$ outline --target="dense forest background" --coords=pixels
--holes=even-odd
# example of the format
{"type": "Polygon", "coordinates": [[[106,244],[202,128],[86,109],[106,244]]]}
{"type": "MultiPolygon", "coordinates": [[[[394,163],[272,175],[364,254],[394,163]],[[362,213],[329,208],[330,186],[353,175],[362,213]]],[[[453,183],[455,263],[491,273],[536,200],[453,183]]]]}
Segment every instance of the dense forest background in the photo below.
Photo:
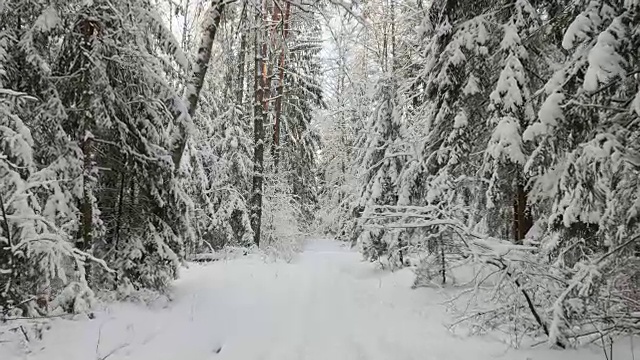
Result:
{"type": "Polygon", "coordinates": [[[236,1],[0,0],[0,318],[86,311],[101,296],[131,297],[141,291],[166,292],[183,262],[202,252],[241,247],[293,257],[306,233],[323,232],[359,247],[365,258],[389,269],[414,266],[417,286],[452,284],[457,267],[472,266],[477,272],[453,304],[480,330],[488,328],[547,338],[550,344],[563,348],[585,340],[612,341],[617,335],[639,332],[640,314],[640,0],[435,0],[431,1],[371,0],[350,3],[289,0],[236,1]]]}

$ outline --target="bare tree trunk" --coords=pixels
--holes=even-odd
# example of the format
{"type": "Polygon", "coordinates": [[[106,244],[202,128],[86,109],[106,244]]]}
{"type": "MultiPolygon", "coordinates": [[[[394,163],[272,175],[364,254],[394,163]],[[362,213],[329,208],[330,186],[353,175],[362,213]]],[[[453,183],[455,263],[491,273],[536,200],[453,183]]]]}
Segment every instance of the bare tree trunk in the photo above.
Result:
{"type": "Polygon", "coordinates": [[[442,284],[446,284],[446,260],[444,244],[444,240],[440,238],[440,244],[441,270],[442,284]]]}
{"type": "Polygon", "coordinates": [[[516,194],[514,194],[512,208],[512,220],[511,224],[512,230],[512,235],[514,243],[518,243],[519,237],[518,208],[519,208],[518,203],[517,188],[516,190],[516,194]]]}
{"type": "Polygon", "coordinates": [[[272,69],[269,63],[269,40],[271,36],[269,30],[270,30],[269,21],[269,0],[263,0],[263,22],[264,30],[262,42],[262,61],[263,67],[262,71],[263,83],[263,92],[262,96],[263,112],[268,114],[269,110],[269,104],[271,88],[272,69]]]}
{"type": "Polygon", "coordinates": [[[382,42],[383,40],[382,47],[382,69],[385,74],[388,70],[388,59],[389,61],[388,55],[389,31],[388,29],[389,25],[388,11],[389,7],[387,1],[383,8],[382,21],[383,37],[382,42]]]}
{"type": "Polygon", "coordinates": [[[281,50],[278,69],[279,67],[278,81],[276,91],[276,96],[274,108],[275,113],[272,152],[274,160],[274,169],[277,173],[279,161],[280,139],[280,125],[282,110],[282,106],[284,87],[284,68],[285,62],[286,40],[289,30],[289,21],[291,8],[290,7],[290,2],[286,0],[285,10],[283,18],[283,24],[281,50]]]}
{"type": "Polygon", "coordinates": [[[238,104],[242,106],[244,104],[245,82],[245,73],[246,65],[245,61],[246,57],[246,50],[247,44],[246,35],[242,32],[240,42],[239,58],[238,71],[238,76],[237,81],[238,85],[237,96],[236,96],[238,104]]]}
{"type": "MultiPolygon", "coordinates": [[[[91,186],[93,169],[93,137],[87,130],[81,143],[81,148],[83,155],[83,173],[82,178],[83,196],[81,202],[81,219],[80,237],[77,239],[76,246],[80,251],[89,252],[93,244],[93,198],[91,186]]],[[[88,262],[85,265],[85,273],[88,281],[89,280],[90,266],[88,262]]]]}
{"type": "Polygon", "coordinates": [[[395,0],[390,0],[390,12],[391,20],[390,18],[391,28],[391,70],[394,74],[397,69],[396,58],[396,28],[395,24],[396,20],[395,15],[395,0]]]}
{"type": "MultiPolygon", "coordinates": [[[[261,234],[262,210],[262,197],[264,174],[264,153],[265,131],[264,125],[267,119],[267,112],[265,94],[266,80],[266,39],[264,39],[259,25],[263,22],[261,17],[260,10],[256,12],[256,31],[254,34],[255,56],[254,81],[254,92],[255,96],[254,109],[254,165],[252,189],[251,204],[251,224],[254,235],[254,243],[259,247],[261,234]]],[[[267,2],[263,0],[263,13],[266,18],[267,2]]]]}
{"type": "Polygon", "coordinates": [[[514,200],[514,204],[513,208],[514,212],[513,217],[513,225],[514,239],[516,243],[521,243],[532,226],[532,219],[529,207],[527,205],[527,192],[524,185],[524,180],[519,173],[516,179],[514,200]]]}
{"type": "Polygon", "coordinates": [[[187,51],[186,50],[189,46],[190,40],[188,37],[188,17],[190,5],[190,0],[185,0],[183,4],[183,8],[184,12],[183,14],[184,20],[182,28],[181,40],[183,51],[187,51]]]}
{"type": "Polygon", "coordinates": [[[82,152],[84,156],[84,167],[82,177],[82,227],[82,234],[81,241],[79,241],[78,248],[83,251],[88,250],[93,242],[93,200],[91,194],[91,176],[93,165],[91,160],[93,151],[91,144],[92,143],[91,139],[85,139],[82,145],[82,152]]]}
{"type": "MultiPolygon", "coordinates": [[[[214,40],[225,6],[227,0],[213,0],[207,13],[203,29],[195,63],[192,70],[192,74],[186,89],[185,95],[186,109],[190,119],[194,116],[196,110],[199,97],[204,81],[205,76],[207,72],[214,40]]],[[[186,145],[188,138],[187,130],[185,124],[180,124],[180,134],[177,146],[174,150],[173,157],[175,166],[178,167],[181,161],[186,145]]],[[[177,117],[185,116],[180,112],[178,112],[177,117]]]]}
{"type": "Polygon", "coordinates": [[[123,171],[120,176],[121,176],[120,187],[119,192],[117,213],[116,220],[115,233],[115,237],[113,249],[117,252],[118,245],[119,245],[121,226],[123,215],[123,205],[124,203],[126,179],[125,172],[123,171]]]}
{"type": "Polygon", "coordinates": [[[245,88],[247,79],[245,78],[247,69],[247,34],[243,31],[240,28],[247,18],[247,2],[244,2],[241,12],[236,33],[240,33],[240,44],[238,56],[237,82],[236,100],[238,105],[242,107],[244,112],[245,93],[246,89],[245,88]]]}
{"type": "MultiPolygon", "coordinates": [[[[87,19],[82,19],[74,24],[72,33],[66,38],[62,53],[58,60],[59,68],[63,71],[58,75],[65,75],[78,72],[80,76],[76,78],[77,82],[70,82],[66,89],[77,88],[82,91],[64,91],[62,95],[63,103],[68,104],[74,104],[80,108],[89,108],[93,98],[92,92],[93,88],[91,77],[87,70],[91,64],[90,55],[94,50],[93,46],[102,34],[102,25],[95,20],[87,19]],[[69,64],[74,64],[70,68],[69,64]]],[[[65,125],[72,132],[82,154],[82,174],[80,179],[82,191],[77,202],[79,213],[79,222],[75,239],[75,245],[79,250],[88,252],[93,245],[94,228],[93,219],[94,215],[93,210],[94,204],[93,187],[95,172],[94,160],[95,154],[93,133],[97,130],[93,112],[88,111],[81,113],[70,113],[65,125]]],[[[88,263],[85,267],[87,276],[90,270],[88,263]]]]}

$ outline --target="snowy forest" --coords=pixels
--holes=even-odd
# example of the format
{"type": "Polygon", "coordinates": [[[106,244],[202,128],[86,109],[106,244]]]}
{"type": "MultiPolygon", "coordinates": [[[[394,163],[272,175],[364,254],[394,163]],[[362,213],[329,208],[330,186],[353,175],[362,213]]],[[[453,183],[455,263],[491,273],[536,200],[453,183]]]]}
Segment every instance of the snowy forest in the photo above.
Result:
{"type": "Polygon", "coordinates": [[[640,334],[640,0],[207,0],[0,0],[0,322],[88,313],[101,303],[169,293],[184,268],[208,254],[255,253],[293,263],[309,235],[330,237],[358,251],[360,259],[385,272],[412,271],[412,288],[447,289],[453,325],[469,328],[475,334],[502,332],[516,348],[526,339],[536,339],[561,350],[597,343],[611,360],[615,341],[640,334]]]}

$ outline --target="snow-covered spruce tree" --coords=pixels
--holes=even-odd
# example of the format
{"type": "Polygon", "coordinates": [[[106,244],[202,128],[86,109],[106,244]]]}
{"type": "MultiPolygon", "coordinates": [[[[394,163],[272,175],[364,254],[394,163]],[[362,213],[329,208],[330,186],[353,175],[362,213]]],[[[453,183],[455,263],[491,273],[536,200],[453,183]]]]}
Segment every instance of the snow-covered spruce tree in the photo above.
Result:
{"type": "Polygon", "coordinates": [[[430,10],[430,16],[436,20],[426,20],[429,25],[424,28],[432,38],[424,46],[427,57],[423,59],[424,65],[418,76],[424,85],[424,98],[419,102],[416,114],[426,114],[427,120],[418,123],[426,128],[420,132],[426,133],[428,138],[424,140],[421,155],[424,169],[431,175],[437,174],[441,169],[448,168],[452,176],[461,173],[458,169],[466,163],[475,141],[481,141],[482,129],[477,125],[483,113],[475,113],[470,106],[465,106],[471,97],[481,92],[482,86],[478,73],[483,71],[481,58],[488,53],[487,42],[487,32],[485,18],[479,15],[480,10],[461,12],[465,7],[448,8],[453,5],[435,1],[430,10]]]}
{"type": "Polygon", "coordinates": [[[58,173],[59,162],[39,170],[34,161],[34,140],[29,129],[18,115],[28,103],[39,102],[36,98],[8,89],[0,81],[0,190],[0,295],[0,317],[17,315],[30,316],[47,314],[51,310],[82,311],[92,304],[94,297],[87,285],[84,270],[86,261],[94,260],[91,256],[75,248],[71,237],[59,227],[61,217],[74,216],[73,209],[65,205],[73,199],[61,184],[68,181],[58,173]]]}
{"type": "Polygon", "coordinates": [[[505,246],[493,237],[512,238],[512,225],[519,212],[526,215],[526,199],[521,199],[516,210],[510,195],[501,199],[492,194],[492,188],[498,183],[502,191],[515,187],[523,190],[524,183],[515,182],[517,170],[523,166],[525,157],[519,130],[528,124],[533,116],[529,75],[531,63],[521,39],[534,32],[538,10],[525,1],[458,3],[452,0],[432,3],[424,29],[430,35],[423,67],[418,73],[423,80],[411,82],[412,88],[424,86],[424,94],[417,98],[416,108],[427,114],[427,121],[418,124],[424,124],[426,136],[417,158],[409,161],[403,172],[402,193],[414,207],[405,210],[405,215],[428,219],[398,226],[422,226],[426,233],[423,238],[431,255],[419,268],[418,280],[423,277],[430,282],[435,273],[447,282],[448,260],[479,260],[496,267],[503,273],[506,287],[515,285],[520,289],[507,298],[518,310],[517,316],[510,310],[498,316],[502,319],[523,315],[532,321],[530,328],[548,331],[545,322],[538,317],[540,310],[531,301],[529,289],[521,287],[527,278],[518,278],[511,267],[512,263],[489,251],[488,257],[478,255],[495,246],[505,246]],[[490,169],[488,186],[481,176],[490,169]],[[482,238],[479,244],[484,250],[477,251],[475,241],[482,238]],[[484,195],[487,190],[492,195],[487,199],[484,195]],[[479,172],[484,161],[486,168],[479,172]]]}
{"type": "MultiPolygon", "coordinates": [[[[353,51],[353,60],[346,57],[340,60],[352,62],[354,70],[342,86],[354,98],[344,104],[350,107],[343,110],[349,125],[347,129],[358,135],[352,142],[352,169],[346,173],[355,180],[353,185],[345,184],[355,189],[355,197],[349,197],[341,204],[343,213],[350,221],[352,226],[342,226],[340,230],[348,240],[357,241],[367,259],[389,261],[389,265],[393,267],[403,264],[404,246],[401,229],[385,229],[385,223],[389,220],[377,217],[379,213],[397,205],[399,192],[398,185],[399,176],[407,157],[405,136],[406,122],[402,95],[399,91],[400,67],[403,65],[398,62],[399,31],[395,21],[396,11],[395,1],[368,2],[355,10],[366,22],[366,32],[358,42],[362,42],[362,49],[357,52],[353,51]]],[[[348,62],[341,66],[350,66],[348,62]]]]}
{"type": "Polygon", "coordinates": [[[250,226],[248,202],[250,191],[252,164],[249,114],[251,109],[248,105],[244,87],[251,73],[247,68],[248,41],[244,29],[242,36],[234,32],[239,26],[246,27],[246,10],[241,6],[231,6],[226,8],[224,21],[219,32],[212,56],[214,61],[220,65],[220,71],[210,72],[207,76],[194,122],[198,131],[191,141],[190,154],[190,165],[194,174],[190,186],[197,197],[197,231],[201,240],[206,241],[215,248],[220,248],[226,245],[249,246],[252,242],[252,231],[250,226]]]}
{"type": "Polygon", "coordinates": [[[149,2],[139,2],[133,5],[123,2],[93,2],[90,6],[80,2],[52,2],[45,4],[28,1],[12,1],[3,8],[2,17],[12,21],[3,21],[3,71],[3,86],[39,99],[13,110],[29,130],[34,144],[33,158],[36,169],[46,169],[49,179],[42,194],[52,191],[55,195],[43,205],[43,211],[35,210],[38,215],[46,216],[79,248],[105,260],[118,271],[112,274],[98,267],[86,268],[89,282],[93,289],[112,288],[123,281],[138,287],[164,289],[177,270],[177,256],[182,250],[181,240],[186,233],[188,218],[183,217],[183,210],[189,206],[189,201],[178,185],[170,153],[174,130],[184,118],[174,118],[172,107],[179,102],[168,80],[170,72],[183,71],[187,65],[172,36],[165,28],[149,2]]]}
{"type": "MultiPolygon", "coordinates": [[[[429,40],[420,46],[424,55],[415,57],[423,64],[413,71],[405,86],[414,94],[408,111],[412,119],[409,133],[418,135],[409,142],[417,144],[417,155],[411,156],[401,175],[402,203],[439,210],[430,214],[432,218],[450,217],[488,235],[510,238],[517,214],[527,214],[526,197],[515,203],[521,205],[515,208],[512,194],[513,183],[525,162],[519,129],[528,124],[533,116],[529,74],[532,70],[527,51],[520,38],[525,38],[536,29],[537,9],[525,1],[458,3],[454,1],[433,2],[420,30],[429,40]],[[489,182],[481,178],[483,174],[489,173],[489,182]]],[[[451,235],[430,227],[427,248],[432,251],[444,244],[450,244],[451,235]]],[[[517,188],[523,196],[525,180],[521,180],[517,188]]],[[[456,253],[455,247],[446,246],[456,253]]]]}
{"type": "Polygon", "coordinates": [[[561,45],[568,53],[544,88],[545,100],[538,114],[538,120],[525,131],[524,138],[538,145],[526,166],[536,174],[532,193],[537,203],[545,205],[547,230],[539,239],[541,248],[551,260],[549,267],[560,281],[548,281],[546,287],[555,289],[549,299],[550,342],[567,338],[579,340],[603,337],[635,330],[633,313],[637,311],[639,282],[637,253],[640,233],[638,226],[638,170],[639,102],[637,74],[638,70],[639,18],[640,4],[636,1],[587,1],[578,6],[579,13],[567,25],[561,45]]]}
{"type": "MultiPolygon", "coordinates": [[[[356,146],[359,150],[358,161],[362,167],[361,181],[362,181],[359,205],[363,210],[360,221],[367,222],[367,218],[376,212],[382,210],[387,206],[395,206],[398,201],[398,191],[397,186],[398,176],[402,168],[405,155],[401,135],[405,123],[398,105],[396,80],[392,78],[382,78],[379,82],[374,102],[375,107],[362,134],[357,141],[356,146]]],[[[377,260],[384,255],[389,255],[390,265],[395,266],[402,263],[402,249],[398,230],[385,230],[382,224],[366,224],[359,236],[359,242],[365,256],[371,260],[377,260]]]]}
{"type": "Polygon", "coordinates": [[[288,25],[292,27],[286,39],[287,55],[283,77],[282,91],[275,96],[282,97],[281,124],[277,130],[281,133],[272,138],[281,140],[275,146],[279,149],[278,156],[282,160],[274,165],[279,166],[275,171],[285,177],[299,208],[299,225],[307,226],[312,223],[317,204],[317,154],[320,144],[320,139],[313,123],[318,110],[325,107],[323,91],[320,84],[321,69],[318,57],[320,49],[320,25],[316,13],[307,14],[292,8],[288,25]]]}
{"type": "MultiPolygon", "coordinates": [[[[250,130],[246,128],[249,123],[242,106],[233,105],[220,109],[224,111],[211,121],[214,125],[209,132],[202,132],[197,150],[199,161],[200,172],[206,179],[195,180],[208,185],[205,189],[213,207],[211,216],[203,219],[201,226],[206,226],[208,234],[204,238],[217,248],[227,245],[242,246],[251,246],[252,231],[250,226],[249,217],[248,201],[251,179],[252,162],[250,156],[251,145],[250,130]]],[[[202,106],[202,112],[206,111],[208,106],[202,106]]],[[[228,95],[221,98],[229,99],[228,95]]]]}
{"type": "MultiPolygon", "coordinates": [[[[548,22],[527,31],[528,36],[519,36],[528,53],[538,56],[534,62],[519,60],[526,77],[514,78],[512,92],[522,99],[520,109],[527,111],[527,106],[537,107],[532,94],[527,105],[525,83],[532,84],[532,74],[539,79],[550,74],[543,66],[559,69],[538,94],[547,96],[542,105],[536,110],[538,121],[528,127],[522,136],[525,141],[535,140],[537,147],[530,158],[523,150],[507,153],[521,157],[510,162],[523,166],[522,155],[527,162],[521,172],[534,175],[529,199],[535,202],[535,213],[548,228],[546,232],[531,235],[527,242],[540,247],[521,248],[508,255],[495,256],[485,261],[501,270],[508,282],[499,287],[502,309],[483,314],[501,321],[495,322],[484,316],[483,326],[501,326],[511,323],[512,327],[504,330],[523,332],[534,336],[547,335],[550,343],[564,347],[576,341],[597,337],[607,338],[611,334],[630,329],[638,285],[627,270],[636,264],[634,243],[638,242],[636,226],[633,218],[637,188],[637,167],[633,161],[638,150],[626,140],[638,137],[633,122],[638,118],[631,105],[637,93],[637,82],[628,74],[633,74],[634,51],[626,47],[636,41],[631,35],[638,5],[601,2],[580,3],[581,13],[571,6],[562,12],[554,10],[559,3],[540,2],[533,7],[539,16],[551,17],[548,22]],[[545,37],[554,38],[563,23],[568,28],[562,46],[575,52],[566,57],[553,45],[545,44],[545,37]],[[515,283],[518,292],[509,290],[515,283]]],[[[496,174],[492,177],[511,185],[514,178],[507,173],[496,174]]],[[[511,131],[514,147],[522,149],[517,128],[511,131]]],[[[495,135],[489,143],[491,151],[501,142],[495,135]]],[[[501,100],[500,92],[494,92],[491,101],[501,100]]],[[[492,151],[486,155],[495,158],[492,151]]]]}
{"type": "Polygon", "coordinates": [[[3,20],[0,30],[0,160],[0,201],[1,213],[0,240],[1,276],[0,305],[3,315],[21,313],[28,315],[45,314],[51,311],[82,311],[92,302],[93,294],[86,283],[85,264],[94,257],[75,247],[79,226],[78,194],[82,193],[78,180],[82,178],[82,164],[79,147],[63,132],[62,125],[66,118],[66,112],[56,87],[54,72],[58,50],[57,44],[64,34],[64,17],[75,4],[53,2],[47,6],[27,1],[6,3],[0,15],[3,20]]]}
{"type": "Polygon", "coordinates": [[[499,20],[503,19],[501,35],[501,41],[492,58],[502,68],[489,96],[489,124],[492,128],[485,155],[484,171],[489,179],[487,207],[493,210],[499,218],[512,218],[512,238],[516,241],[522,241],[532,225],[531,213],[527,201],[527,177],[523,170],[527,152],[522,141],[521,134],[532,121],[535,115],[532,100],[532,78],[531,73],[535,62],[522,42],[538,27],[539,15],[535,8],[526,0],[517,0],[504,10],[496,14],[495,18],[499,20]]]}
{"type": "MultiPolygon", "coordinates": [[[[394,210],[397,221],[403,211],[420,214],[412,220],[428,219],[437,223],[451,219],[472,226],[480,221],[480,213],[474,216],[469,207],[482,207],[483,200],[480,195],[484,186],[477,176],[481,152],[488,138],[485,97],[491,80],[491,68],[486,58],[495,42],[491,39],[492,23],[487,17],[496,4],[492,2],[465,3],[453,1],[435,1],[430,6],[411,44],[415,50],[410,59],[411,64],[401,87],[409,101],[405,103],[408,120],[407,143],[411,144],[406,163],[400,174],[398,193],[400,207],[394,210]]],[[[448,252],[456,253],[455,236],[446,226],[427,225],[423,221],[420,226],[405,225],[409,251],[427,255],[423,269],[428,273],[427,267],[434,266],[444,282],[446,278],[446,258],[448,252]]]]}
{"type": "MultiPolygon", "coordinates": [[[[403,164],[393,186],[385,194],[396,204],[368,214],[366,219],[387,231],[398,228],[415,252],[435,242],[439,251],[445,244],[447,261],[455,257],[487,264],[503,276],[493,295],[501,303],[479,318],[484,328],[499,327],[511,333],[547,336],[551,344],[567,346],[578,340],[606,337],[633,327],[633,313],[637,311],[638,277],[634,268],[637,264],[638,115],[637,54],[638,1],[512,1],[488,2],[433,1],[413,43],[419,51],[413,54],[403,73],[394,72],[402,100],[395,103],[407,119],[407,130],[401,137],[403,164]],[[536,231],[526,234],[534,219],[536,231]],[[511,244],[514,239],[524,245],[511,244]]],[[[361,156],[355,163],[364,170],[372,170],[361,156]]],[[[384,40],[384,25],[373,34],[384,40]]],[[[375,95],[378,105],[382,102],[380,93],[375,95]]]]}
{"type": "MultiPolygon", "coordinates": [[[[83,222],[83,234],[91,232],[91,244],[84,245],[117,269],[116,278],[109,276],[104,280],[115,285],[123,281],[134,286],[163,290],[176,275],[178,262],[189,219],[183,216],[191,202],[178,184],[171,158],[172,134],[166,130],[180,127],[183,118],[175,118],[172,111],[177,95],[167,81],[167,71],[172,71],[160,59],[158,52],[171,51],[175,56],[176,64],[186,69],[186,61],[156,15],[150,3],[139,2],[134,5],[123,3],[111,4],[95,2],[89,7],[82,7],[74,20],[73,30],[64,41],[56,74],[60,76],[61,100],[73,109],[82,106],[77,111],[71,111],[63,125],[66,132],[79,141],[83,154],[83,172],[92,171],[90,180],[95,181],[90,194],[95,214],[104,223],[104,234],[100,234],[83,222]]],[[[81,204],[83,217],[88,194],[85,190],[81,204]]]]}

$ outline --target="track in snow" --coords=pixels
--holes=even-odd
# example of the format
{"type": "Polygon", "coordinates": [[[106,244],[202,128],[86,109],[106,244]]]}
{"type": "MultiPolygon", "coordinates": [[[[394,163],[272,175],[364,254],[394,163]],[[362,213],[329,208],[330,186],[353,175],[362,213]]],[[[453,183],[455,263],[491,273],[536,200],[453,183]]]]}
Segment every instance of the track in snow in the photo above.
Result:
{"type": "MultiPolygon", "coordinates": [[[[389,274],[361,261],[360,255],[344,248],[338,242],[317,240],[308,243],[306,250],[292,264],[267,263],[253,256],[206,265],[192,265],[175,285],[175,301],[155,309],[123,304],[114,305],[91,321],[54,321],[53,328],[25,359],[44,360],[122,360],[349,360],[402,360],[567,359],[574,356],[581,359],[600,359],[602,355],[595,353],[556,352],[547,350],[534,352],[508,351],[504,345],[480,337],[466,338],[453,337],[443,325],[447,315],[438,303],[442,299],[434,290],[411,291],[412,274],[409,270],[389,274]]],[[[24,358],[14,353],[14,359],[24,358]]]]}

